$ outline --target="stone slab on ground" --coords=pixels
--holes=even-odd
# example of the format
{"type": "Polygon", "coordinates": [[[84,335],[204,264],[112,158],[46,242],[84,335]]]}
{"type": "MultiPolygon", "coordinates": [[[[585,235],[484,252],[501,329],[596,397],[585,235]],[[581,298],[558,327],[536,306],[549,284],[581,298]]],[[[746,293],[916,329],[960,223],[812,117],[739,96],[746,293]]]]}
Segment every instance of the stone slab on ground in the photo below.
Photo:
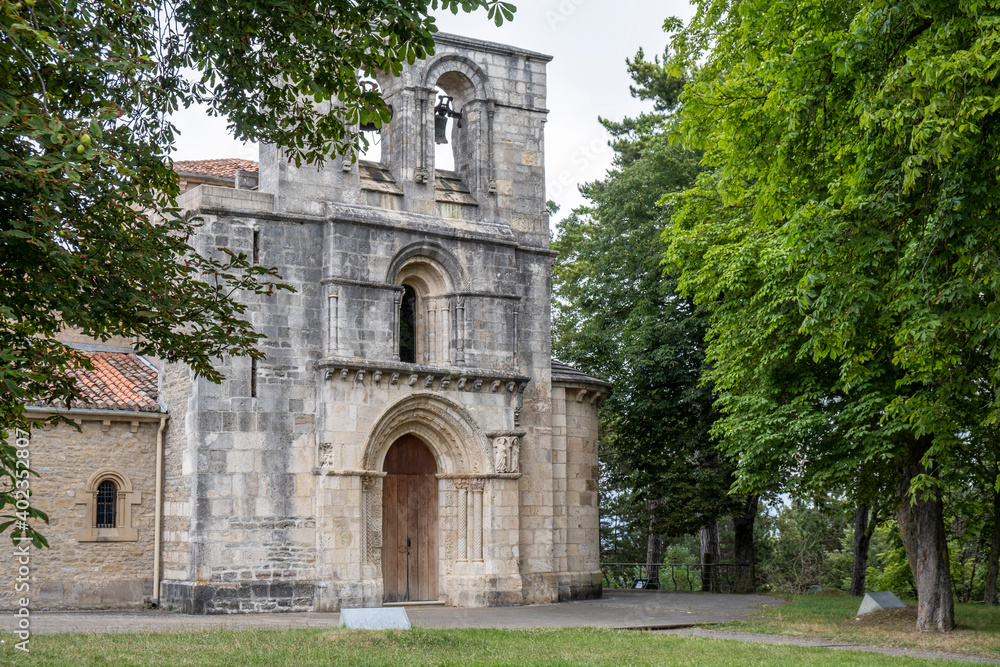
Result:
{"type": "Polygon", "coordinates": [[[378,630],[397,629],[408,630],[412,628],[405,609],[401,607],[381,607],[379,608],[349,608],[341,609],[340,614],[341,625],[348,629],[357,629],[378,630]]]}
{"type": "Polygon", "coordinates": [[[892,608],[901,608],[906,606],[894,593],[887,591],[881,591],[879,592],[868,592],[864,597],[857,613],[858,616],[883,609],[892,608]]]}
{"type": "Polygon", "coordinates": [[[789,645],[875,653],[891,656],[902,656],[933,660],[945,660],[989,664],[1000,664],[1000,659],[938,651],[877,646],[830,640],[736,632],[698,628],[678,628],[657,631],[666,634],[673,634],[718,639],[780,645],[789,645]]]}

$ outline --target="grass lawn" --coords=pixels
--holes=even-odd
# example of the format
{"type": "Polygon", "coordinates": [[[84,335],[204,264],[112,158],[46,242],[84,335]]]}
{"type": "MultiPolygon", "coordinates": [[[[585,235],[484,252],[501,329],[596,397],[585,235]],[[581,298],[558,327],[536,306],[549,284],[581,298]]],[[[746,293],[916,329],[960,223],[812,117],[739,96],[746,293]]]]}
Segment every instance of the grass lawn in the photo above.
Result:
{"type": "Polygon", "coordinates": [[[31,638],[29,656],[14,649],[11,635],[0,635],[0,665],[70,665],[77,667],[112,665],[231,665],[240,667],[294,665],[634,665],[856,665],[885,666],[952,664],[858,652],[759,644],[663,635],[644,632],[576,628],[533,630],[426,630],[377,632],[346,630],[222,631],[169,634],[41,635],[31,638]]]}
{"type": "Polygon", "coordinates": [[[955,604],[956,630],[947,634],[916,632],[916,611],[915,607],[883,610],[855,618],[861,599],[842,594],[794,595],[789,603],[783,606],[763,609],[751,619],[711,627],[715,629],[829,639],[885,646],[915,648],[999,657],[1000,653],[1000,607],[970,604],[955,604]]]}

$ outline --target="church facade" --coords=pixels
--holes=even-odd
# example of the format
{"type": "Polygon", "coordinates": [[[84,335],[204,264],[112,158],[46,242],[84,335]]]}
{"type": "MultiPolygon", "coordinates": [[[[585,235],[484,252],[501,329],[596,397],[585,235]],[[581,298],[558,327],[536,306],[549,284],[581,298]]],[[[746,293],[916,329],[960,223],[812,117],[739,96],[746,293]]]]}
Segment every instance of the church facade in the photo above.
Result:
{"type": "MultiPolygon", "coordinates": [[[[320,167],[294,168],[276,146],[261,146],[259,168],[197,179],[178,203],[204,220],[195,244],[206,255],[223,247],[275,268],[296,291],[249,297],[251,322],[265,335],[265,360],[220,359],[227,380],[218,385],[194,378],[187,367],[148,360],[157,389],[135,390],[147,398],[140,416],[128,401],[76,414],[84,432],[56,426],[36,435],[36,499],[56,519],[50,533],[54,549],[36,555],[38,588],[47,587],[45,607],[121,606],[149,601],[193,613],[327,610],[419,601],[465,606],[541,603],[600,596],[597,431],[597,408],[609,386],[552,360],[550,346],[550,249],[544,187],[545,55],[496,44],[439,34],[435,56],[377,81],[394,115],[381,131],[382,156],[378,163],[337,158],[320,167]],[[82,453],[72,469],[45,475],[65,438],[105,463],[89,465],[82,453]],[[101,576],[119,576],[99,563],[130,560],[134,560],[116,586],[101,588],[101,576]],[[454,170],[435,168],[435,145],[445,138],[453,150],[454,170]],[[114,486],[114,517],[106,495],[114,486]]],[[[127,340],[111,350],[91,345],[87,353],[128,355],[127,340]]]]}

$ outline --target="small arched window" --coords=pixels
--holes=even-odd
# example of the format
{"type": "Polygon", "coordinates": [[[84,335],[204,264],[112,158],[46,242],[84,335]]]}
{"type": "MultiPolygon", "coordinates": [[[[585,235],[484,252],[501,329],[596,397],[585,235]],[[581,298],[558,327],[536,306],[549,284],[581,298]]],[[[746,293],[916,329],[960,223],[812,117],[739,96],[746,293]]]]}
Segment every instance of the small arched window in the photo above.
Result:
{"type": "Polygon", "coordinates": [[[116,510],[118,491],[117,487],[113,481],[109,480],[104,480],[99,484],[97,493],[96,504],[96,514],[95,528],[113,528],[117,527],[116,520],[116,510]]]}
{"type": "Polygon", "coordinates": [[[392,272],[390,280],[396,287],[394,306],[396,310],[393,325],[393,358],[404,363],[415,363],[441,366],[450,363],[451,356],[452,304],[455,297],[448,272],[434,259],[420,255],[414,255],[403,261],[400,267],[392,272]]]}
{"type": "Polygon", "coordinates": [[[408,285],[404,285],[400,304],[399,325],[399,358],[401,362],[416,363],[416,303],[417,299],[414,289],[408,285]]]}
{"type": "Polygon", "coordinates": [[[118,470],[106,469],[96,472],[91,476],[84,489],[76,492],[76,503],[85,506],[85,516],[82,526],[77,535],[78,542],[137,541],[138,531],[132,525],[132,506],[141,504],[141,492],[134,490],[128,476],[118,470]]]}

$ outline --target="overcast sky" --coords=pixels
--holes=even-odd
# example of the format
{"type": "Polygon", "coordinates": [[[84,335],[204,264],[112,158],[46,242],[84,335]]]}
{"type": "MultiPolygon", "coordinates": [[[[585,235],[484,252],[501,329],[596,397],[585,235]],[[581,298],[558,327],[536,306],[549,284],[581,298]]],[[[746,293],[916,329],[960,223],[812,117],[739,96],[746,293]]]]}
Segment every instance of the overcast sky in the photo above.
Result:
{"type": "MultiPolygon", "coordinates": [[[[549,118],[545,126],[547,197],[562,206],[560,217],[582,202],[576,185],[602,177],[611,163],[611,150],[607,146],[608,137],[597,121],[598,115],[616,120],[648,108],[648,104],[632,99],[628,91],[629,81],[624,62],[642,46],[648,57],[662,53],[667,40],[661,28],[665,18],[675,15],[687,22],[694,10],[685,0],[614,0],[513,0],[518,7],[514,21],[499,28],[486,19],[485,12],[470,15],[439,13],[438,25],[442,31],[508,44],[552,55],[555,59],[547,65],[549,118]]],[[[180,133],[175,160],[235,157],[257,160],[257,146],[239,144],[228,135],[224,120],[208,117],[202,110],[192,109],[174,116],[180,133]]]]}

